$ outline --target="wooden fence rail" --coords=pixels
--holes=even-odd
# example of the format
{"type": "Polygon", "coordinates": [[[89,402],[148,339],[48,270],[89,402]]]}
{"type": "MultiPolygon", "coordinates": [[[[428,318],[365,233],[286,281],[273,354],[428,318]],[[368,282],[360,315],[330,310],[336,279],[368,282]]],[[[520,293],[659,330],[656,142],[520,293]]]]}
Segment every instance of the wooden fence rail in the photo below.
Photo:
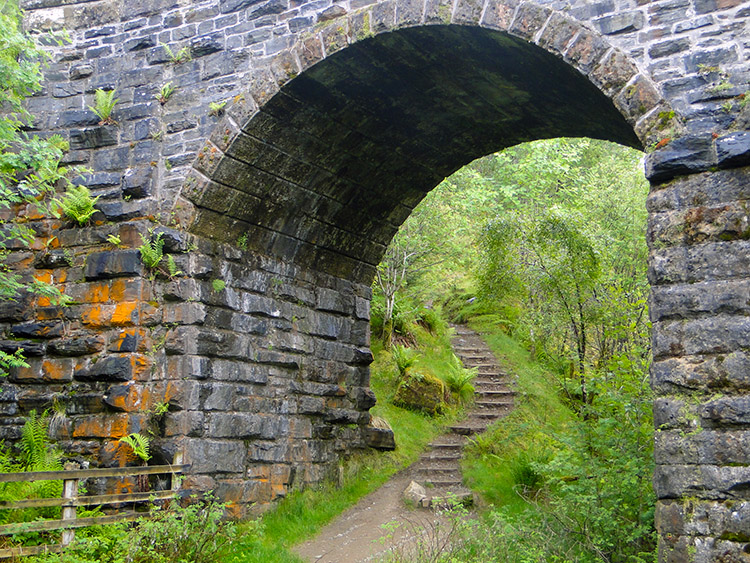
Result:
{"type": "Polygon", "coordinates": [[[76,529],[90,526],[132,521],[144,515],[142,512],[126,511],[108,515],[84,518],[76,518],[76,508],[169,499],[175,497],[181,483],[177,477],[190,467],[181,463],[182,459],[181,455],[177,453],[173,465],[68,470],[13,473],[0,473],[0,483],[27,482],[46,480],[63,480],[63,497],[57,498],[27,499],[15,501],[0,501],[0,510],[15,510],[29,508],[62,507],[61,520],[42,520],[24,523],[16,523],[0,525],[0,536],[5,536],[28,532],[62,530],[61,542],[57,545],[42,545],[0,549],[0,559],[61,551],[73,541],[76,529]],[[83,496],[78,496],[79,480],[90,478],[154,475],[155,474],[172,474],[171,486],[170,490],[83,496]]]}

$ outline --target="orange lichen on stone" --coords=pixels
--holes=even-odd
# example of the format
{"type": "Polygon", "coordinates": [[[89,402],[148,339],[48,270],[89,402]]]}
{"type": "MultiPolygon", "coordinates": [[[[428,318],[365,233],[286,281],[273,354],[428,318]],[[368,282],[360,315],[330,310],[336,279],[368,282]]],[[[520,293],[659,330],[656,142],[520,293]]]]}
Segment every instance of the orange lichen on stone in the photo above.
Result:
{"type": "Polygon", "coordinates": [[[42,372],[42,377],[44,381],[57,382],[72,381],[72,375],[73,371],[72,366],[72,361],[68,359],[47,359],[42,362],[41,370],[42,372]]]}
{"type": "Polygon", "coordinates": [[[94,415],[78,418],[72,434],[74,438],[120,438],[128,435],[128,426],[131,415],[125,414],[111,414],[107,415],[94,415]]]}
{"type": "Polygon", "coordinates": [[[152,363],[150,359],[143,355],[139,354],[134,354],[131,356],[133,379],[142,381],[150,379],[150,374],[152,363]]]}
{"type": "Polygon", "coordinates": [[[136,301],[129,301],[123,302],[117,304],[111,319],[111,324],[115,326],[130,326],[139,322],[139,311],[138,307],[139,303],[136,301]]]}
{"type": "Polygon", "coordinates": [[[115,307],[103,305],[94,305],[85,308],[81,313],[81,319],[83,324],[92,327],[102,327],[109,326],[112,315],[115,307]]]}
{"type": "Polygon", "coordinates": [[[110,289],[109,284],[100,282],[89,284],[88,290],[85,296],[85,302],[90,303],[103,303],[109,301],[110,297],[110,289]]]}

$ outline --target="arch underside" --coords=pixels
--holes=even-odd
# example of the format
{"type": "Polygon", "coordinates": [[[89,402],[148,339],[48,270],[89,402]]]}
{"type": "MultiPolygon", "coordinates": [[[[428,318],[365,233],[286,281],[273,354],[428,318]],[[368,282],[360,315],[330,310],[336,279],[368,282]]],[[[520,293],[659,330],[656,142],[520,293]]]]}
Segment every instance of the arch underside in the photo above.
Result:
{"type": "Polygon", "coordinates": [[[190,198],[198,210],[190,231],[231,243],[244,234],[251,249],[320,271],[368,283],[390,239],[418,202],[445,177],[478,157],[530,140],[564,136],[597,138],[641,148],[639,140],[614,104],[585,76],[558,57],[537,46],[503,32],[474,27],[444,25],[403,29],[362,40],[325,59],[290,81],[247,122],[210,173],[208,188],[190,198]]]}

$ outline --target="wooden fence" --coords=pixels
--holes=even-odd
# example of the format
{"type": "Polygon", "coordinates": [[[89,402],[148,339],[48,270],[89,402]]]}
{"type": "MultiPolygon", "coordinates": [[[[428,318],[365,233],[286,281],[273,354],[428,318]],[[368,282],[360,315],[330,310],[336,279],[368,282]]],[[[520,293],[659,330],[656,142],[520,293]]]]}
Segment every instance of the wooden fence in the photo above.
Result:
{"type": "Polygon", "coordinates": [[[181,455],[177,454],[173,465],[89,469],[76,469],[60,471],[27,472],[13,473],[0,473],[0,483],[49,480],[63,480],[62,497],[55,498],[28,499],[10,502],[0,500],[0,509],[16,509],[54,507],[62,507],[61,520],[40,520],[31,522],[0,525],[0,537],[21,533],[59,530],[63,530],[60,544],[32,546],[0,549],[0,559],[61,551],[74,540],[76,529],[90,526],[132,521],[144,516],[144,513],[133,510],[93,517],[76,518],[76,508],[169,499],[175,497],[180,485],[177,475],[181,474],[190,466],[181,464],[181,455]],[[86,496],[78,496],[79,480],[92,478],[143,476],[157,474],[172,474],[171,488],[167,490],[86,496]]]}

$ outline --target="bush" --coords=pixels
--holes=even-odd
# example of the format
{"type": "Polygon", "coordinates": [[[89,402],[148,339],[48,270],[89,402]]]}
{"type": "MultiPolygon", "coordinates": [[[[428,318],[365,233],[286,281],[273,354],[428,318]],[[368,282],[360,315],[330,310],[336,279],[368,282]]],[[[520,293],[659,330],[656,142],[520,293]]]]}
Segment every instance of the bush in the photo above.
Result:
{"type": "Polygon", "coordinates": [[[123,525],[105,526],[89,529],[81,534],[65,553],[36,557],[33,561],[39,563],[216,563],[224,560],[219,553],[235,535],[235,524],[224,520],[225,505],[210,496],[203,500],[194,499],[185,507],[175,506],[168,508],[152,507],[149,515],[139,519],[134,527],[129,530],[123,525]]]}

